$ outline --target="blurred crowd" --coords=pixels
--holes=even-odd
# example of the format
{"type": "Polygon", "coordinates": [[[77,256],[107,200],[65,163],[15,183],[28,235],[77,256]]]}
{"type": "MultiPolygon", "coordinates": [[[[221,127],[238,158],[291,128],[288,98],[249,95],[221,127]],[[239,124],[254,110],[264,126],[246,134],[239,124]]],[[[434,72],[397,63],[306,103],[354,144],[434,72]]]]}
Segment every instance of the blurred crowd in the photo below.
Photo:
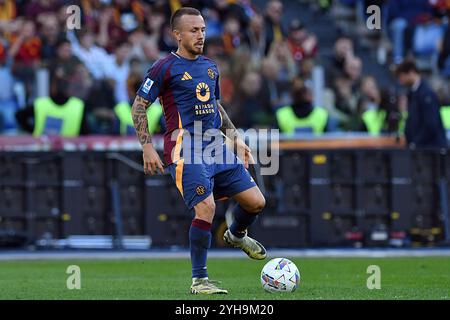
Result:
{"type": "MultiPolygon", "coordinates": [[[[182,6],[191,6],[201,10],[206,22],[205,55],[216,61],[220,71],[221,100],[235,125],[243,129],[253,127],[278,128],[287,133],[293,133],[305,123],[309,130],[317,134],[327,131],[366,131],[374,134],[401,131],[406,105],[405,97],[389,86],[383,87],[375,76],[364,74],[364,62],[355,51],[356,39],[345,34],[340,35],[336,40],[329,56],[319,57],[322,49],[319,38],[298,18],[286,20],[285,2],[277,0],[269,0],[258,6],[250,0],[30,0],[0,0],[0,134],[18,134],[35,131],[35,103],[43,84],[48,83],[48,92],[56,104],[64,104],[69,96],[81,100],[85,105],[79,134],[127,134],[119,129],[121,119],[116,107],[121,104],[131,104],[148,68],[157,60],[176,48],[169,25],[171,13],[182,6]],[[323,67],[325,79],[321,100],[324,105],[315,105],[313,70],[319,66],[323,67]],[[68,30],[67,19],[73,12],[67,8],[76,4],[81,10],[80,29],[68,30]]],[[[320,14],[325,14],[336,2],[349,8],[355,7],[361,1],[366,5],[376,4],[387,10],[388,35],[391,45],[390,58],[394,65],[410,55],[428,57],[435,63],[440,81],[438,90],[443,104],[450,104],[446,77],[450,77],[450,32],[447,21],[450,1],[440,0],[357,0],[311,1],[311,5],[320,9],[320,14]]],[[[156,133],[164,129],[163,118],[160,125],[151,129],[156,133]]]]}

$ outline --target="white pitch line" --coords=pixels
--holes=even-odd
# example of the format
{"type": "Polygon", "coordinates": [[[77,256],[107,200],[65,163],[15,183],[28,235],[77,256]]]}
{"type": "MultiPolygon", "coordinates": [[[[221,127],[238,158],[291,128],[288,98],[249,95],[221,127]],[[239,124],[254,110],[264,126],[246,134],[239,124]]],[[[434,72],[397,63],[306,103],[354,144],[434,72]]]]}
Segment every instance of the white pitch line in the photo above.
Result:
{"type": "MultiPolygon", "coordinates": [[[[189,250],[181,250],[173,251],[169,250],[125,251],[60,251],[56,252],[46,251],[41,252],[13,251],[8,251],[0,252],[0,261],[23,260],[67,260],[82,259],[103,260],[126,259],[151,259],[184,258],[189,259],[190,255],[189,250]]],[[[450,248],[429,248],[425,249],[268,249],[268,258],[282,257],[305,258],[383,258],[406,257],[450,257],[450,248]]],[[[208,252],[208,257],[213,258],[247,258],[245,254],[238,250],[227,250],[213,249],[208,252]]]]}

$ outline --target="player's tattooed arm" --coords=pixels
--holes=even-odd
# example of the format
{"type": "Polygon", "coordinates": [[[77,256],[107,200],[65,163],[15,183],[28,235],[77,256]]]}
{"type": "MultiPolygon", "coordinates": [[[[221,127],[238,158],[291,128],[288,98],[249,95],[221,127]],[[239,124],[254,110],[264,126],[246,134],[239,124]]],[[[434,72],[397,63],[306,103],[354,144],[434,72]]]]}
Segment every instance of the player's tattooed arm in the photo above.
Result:
{"type": "Polygon", "coordinates": [[[222,125],[220,129],[226,137],[226,142],[236,153],[236,154],[244,163],[245,168],[248,168],[249,163],[256,163],[251,153],[251,150],[239,136],[239,132],[238,131],[232,122],[229,118],[222,105],[217,100],[218,109],[222,117],[222,125]]]}
{"type": "Polygon", "coordinates": [[[232,122],[221,104],[217,100],[217,106],[222,118],[222,125],[220,129],[227,137],[233,140],[234,140],[239,137],[238,131],[232,122]]]}
{"type": "Polygon", "coordinates": [[[137,95],[133,103],[132,108],[132,117],[135,129],[136,129],[136,134],[142,146],[149,143],[152,143],[152,141],[148,126],[148,122],[147,115],[146,111],[150,103],[149,101],[145,99],[138,95],[137,95]]]}

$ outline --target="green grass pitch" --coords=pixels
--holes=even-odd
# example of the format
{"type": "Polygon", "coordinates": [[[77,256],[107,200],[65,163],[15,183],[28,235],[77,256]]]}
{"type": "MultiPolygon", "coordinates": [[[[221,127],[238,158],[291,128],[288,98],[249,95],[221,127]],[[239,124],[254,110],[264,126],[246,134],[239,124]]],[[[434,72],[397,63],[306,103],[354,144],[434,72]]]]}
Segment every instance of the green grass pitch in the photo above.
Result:
{"type": "Polygon", "coordinates": [[[302,274],[299,288],[293,293],[276,294],[266,293],[261,287],[259,277],[262,267],[269,260],[257,261],[244,258],[230,259],[209,258],[208,265],[210,278],[221,281],[223,287],[229,290],[229,295],[203,296],[195,296],[188,293],[190,282],[190,261],[186,259],[143,259],[121,260],[84,260],[0,261],[0,299],[138,299],[166,299],[170,300],[201,299],[228,300],[241,299],[260,300],[285,299],[450,299],[450,257],[423,257],[419,258],[292,258],[302,274]],[[81,290],[68,290],[65,283],[70,275],[65,271],[69,265],[79,265],[81,272],[81,290]],[[366,272],[369,265],[378,265],[381,270],[381,289],[369,290],[366,285],[369,276],[366,272]]]}

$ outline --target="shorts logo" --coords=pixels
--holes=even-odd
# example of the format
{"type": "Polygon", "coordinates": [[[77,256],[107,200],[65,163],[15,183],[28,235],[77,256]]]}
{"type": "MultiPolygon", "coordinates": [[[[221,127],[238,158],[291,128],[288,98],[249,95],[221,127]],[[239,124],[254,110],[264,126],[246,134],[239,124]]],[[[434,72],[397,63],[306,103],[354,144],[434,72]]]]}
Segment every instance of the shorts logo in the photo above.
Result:
{"type": "Polygon", "coordinates": [[[142,90],[144,93],[148,94],[154,82],[154,81],[149,78],[147,78],[143,85],[142,90]]]}
{"type": "Polygon", "coordinates": [[[198,195],[202,195],[205,194],[206,190],[204,186],[201,185],[196,188],[196,192],[198,195]]]}
{"type": "Polygon", "coordinates": [[[197,99],[203,102],[207,102],[210,98],[210,90],[209,86],[205,83],[204,82],[200,82],[197,86],[196,89],[196,93],[197,99]]]}
{"type": "Polygon", "coordinates": [[[208,68],[207,73],[208,71],[208,76],[212,79],[214,80],[215,78],[215,72],[210,68],[208,68]]]}

